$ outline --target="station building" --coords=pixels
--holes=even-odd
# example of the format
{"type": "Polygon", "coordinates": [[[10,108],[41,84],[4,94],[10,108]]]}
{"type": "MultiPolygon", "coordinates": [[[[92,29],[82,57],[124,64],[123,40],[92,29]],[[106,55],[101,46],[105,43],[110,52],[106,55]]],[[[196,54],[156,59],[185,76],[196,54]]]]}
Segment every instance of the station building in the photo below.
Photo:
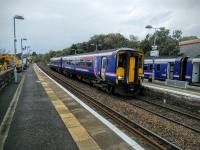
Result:
{"type": "Polygon", "coordinates": [[[195,81],[193,82],[198,82],[199,84],[200,80],[200,58],[199,60],[200,56],[200,39],[194,39],[192,40],[183,41],[179,43],[180,49],[180,53],[184,55],[184,56],[188,56],[192,58],[193,58],[192,63],[192,77],[195,79],[191,79],[195,81]]]}
{"type": "Polygon", "coordinates": [[[194,40],[190,40],[179,42],[180,50],[180,54],[184,54],[185,56],[194,57],[192,58],[196,57],[200,57],[200,39],[192,39],[194,40]]]}

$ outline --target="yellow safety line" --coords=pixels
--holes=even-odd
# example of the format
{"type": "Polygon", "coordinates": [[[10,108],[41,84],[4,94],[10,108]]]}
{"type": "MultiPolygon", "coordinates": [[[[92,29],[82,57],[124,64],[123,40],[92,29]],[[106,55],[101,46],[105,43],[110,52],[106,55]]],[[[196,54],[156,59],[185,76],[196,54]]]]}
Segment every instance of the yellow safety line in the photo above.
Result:
{"type": "Polygon", "coordinates": [[[52,103],[54,106],[59,115],[72,136],[72,137],[78,146],[80,150],[99,150],[101,149],[91,136],[89,135],[87,131],[80,123],[77,119],[70,111],[65,105],[57,96],[56,94],[48,84],[43,74],[34,66],[34,69],[46,92],[50,98],[52,103]]]}

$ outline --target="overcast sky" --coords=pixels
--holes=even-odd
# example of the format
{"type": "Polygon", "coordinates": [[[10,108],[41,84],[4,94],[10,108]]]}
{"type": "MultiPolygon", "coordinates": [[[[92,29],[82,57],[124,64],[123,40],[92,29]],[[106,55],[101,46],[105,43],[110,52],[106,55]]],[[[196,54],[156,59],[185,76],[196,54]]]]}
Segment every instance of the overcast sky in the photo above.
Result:
{"type": "Polygon", "coordinates": [[[193,35],[200,36],[200,0],[169,0],[165,1],[157,0],[0,0],[0,48],[4,48],[12,52],[13,50],[13,16],[16,14],[24,16],[25,20],[23,21],[17,20],[16,26],[17,30],[18,48],[18,53],[20,50],[20,38],[28,38],[27,45],[30,45],[32,49],[38,53],[44,53],[52,49],[54,50],[61,49],[68,47],[74,43],[86,41],[95,34],[120,33],[128,38],[130,34],[137,36],[141,41],[149,31],[143,27],[149,24],[156,27],[165,27],[171,30],[179,29],[183,31],[183,35],[193,35]]]}

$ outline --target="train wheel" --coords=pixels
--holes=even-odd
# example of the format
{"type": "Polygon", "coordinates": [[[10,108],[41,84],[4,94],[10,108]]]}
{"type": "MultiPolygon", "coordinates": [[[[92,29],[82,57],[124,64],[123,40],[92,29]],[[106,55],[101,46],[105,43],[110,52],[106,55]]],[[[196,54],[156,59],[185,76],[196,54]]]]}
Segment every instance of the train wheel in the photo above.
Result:
{"type": "Polygon", "coordinates": [[[77,77],[77,79],[81,81],[82,80],[82,76],[80,75],[75,76],[77,77]]]}
{"type": "Polygon", "coordinates": [[[106,89],[106,91],[108,94],[112,94],[113,92],[113,87],[110,85],[108,85],[106,89]]]}

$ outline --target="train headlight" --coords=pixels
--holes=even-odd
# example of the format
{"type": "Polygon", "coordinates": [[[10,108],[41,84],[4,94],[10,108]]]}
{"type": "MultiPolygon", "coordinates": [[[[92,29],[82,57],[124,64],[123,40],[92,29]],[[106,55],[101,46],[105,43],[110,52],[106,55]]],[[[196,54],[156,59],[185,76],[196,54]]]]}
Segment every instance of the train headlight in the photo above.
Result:
{"type": "Polygon", "coordinates": [[[119,76],[118,75],[118,80],[123,80],[124,78],[125,77],[119,76]]]}

